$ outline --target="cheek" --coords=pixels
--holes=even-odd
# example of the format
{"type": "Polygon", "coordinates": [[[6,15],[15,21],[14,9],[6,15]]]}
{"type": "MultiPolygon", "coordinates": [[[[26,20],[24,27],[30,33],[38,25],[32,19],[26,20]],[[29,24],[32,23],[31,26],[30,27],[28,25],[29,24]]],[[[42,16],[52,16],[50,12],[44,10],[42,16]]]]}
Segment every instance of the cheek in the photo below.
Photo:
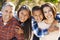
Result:
{"type": "Polygon", "coordinates": [[[49,16],[47,15],[49,14],[44,14],[45,17],[49,16]]]}
{"type": "Polygon", "coordinates": [[[34,15],[35,21],[37,19],[36,15],[35,17],[34,15]]]}
{"type": "Polygon", "coordinates": [[[19,14],[19,18],[23,17],[21,16],[23,15],[19,14]]]}
{"type": "Polygon", "coordinates": [[[53,16],[53,13],[49,14],[53,16]]]}
{"type": "Polygon", "coordinates": [[[13,15],[13,13],[9,14],[10,17],[14,16],[13,15]]]}
{"type": "Polygon", "coordinates": [[[7,12],[3,11],[1,12],[5,13],[7,12]]]}
{"type": "Polygon", "coordinates": [[[5,15],[7,13],[3,11],[2,14],[5,15]]]}
{"type": "Polygon", "coordinates": [[[23,18],[26,20],[28,19],[28,16],[23,18]]]}
{"type": "Polygon", "coordinates": [[[53,17],[53,13],[51,11],[49,15],[49,16],[53,17]]]}
{"type": "Polygon", "coordinates": [[[41,14],[40,18],[43,19],[43,16],[41,14]]]}
{"type": "Polygon", "coordinates": [[[52,13],[51,17],[54,18],[54,15],[52,13]]]}
{"type": "Polygon", "coordinates": [[[19,20],[21,17],[22,16],[19,16],[19,20]]]}

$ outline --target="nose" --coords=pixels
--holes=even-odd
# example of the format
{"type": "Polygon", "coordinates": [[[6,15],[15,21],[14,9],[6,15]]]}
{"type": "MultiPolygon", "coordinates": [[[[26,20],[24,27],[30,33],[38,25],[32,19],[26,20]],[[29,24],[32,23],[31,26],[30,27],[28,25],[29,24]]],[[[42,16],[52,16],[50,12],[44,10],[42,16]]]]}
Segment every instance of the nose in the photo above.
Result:
{"type": "Polygon", "coordinates": [[[41,17],[37,16],[37,20],[39,20],[39,18],[41,17]]]}
{"type": "Polygon", "coordinates": [[[38,20],[40,18],[38,15],[38,20]]]}
{"type": "Polygon", "coordinates": [[[49,17],[50,13],[49,12],[46,13],[49,17]]]}
{"type": "Polygon", "coordinates": [[[24,19],[24,16],[22,16],[21,19],[24,19]]]}
{"type": "Polygon", "coordinates": [[[24,19],[22,16],[21,19],[24,19]]]}

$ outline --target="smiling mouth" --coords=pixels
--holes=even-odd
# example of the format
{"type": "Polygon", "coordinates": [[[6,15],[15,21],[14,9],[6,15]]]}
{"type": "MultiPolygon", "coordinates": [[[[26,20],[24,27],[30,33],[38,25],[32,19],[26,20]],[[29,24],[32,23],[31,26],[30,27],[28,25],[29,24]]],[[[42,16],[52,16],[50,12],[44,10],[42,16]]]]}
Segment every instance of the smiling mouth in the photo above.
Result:
{"type": "Polygon", "coordinates": [[[23,20],[25,19],[21,19],[19,20],[23,20]]]}
{"type": "Polygon", "coordinates": [[[51,14],[50,16],[46,16],[49,18],[53,17],[52,16],[51,14]]]}
{"type": "Polygon", "coordinates": [[[48,16],[49,19],[51,16],[48,16]]]}
{"type": "Polygon", "coordinates": [[[23,21],[25,19],[19,19],[23,21]]]}

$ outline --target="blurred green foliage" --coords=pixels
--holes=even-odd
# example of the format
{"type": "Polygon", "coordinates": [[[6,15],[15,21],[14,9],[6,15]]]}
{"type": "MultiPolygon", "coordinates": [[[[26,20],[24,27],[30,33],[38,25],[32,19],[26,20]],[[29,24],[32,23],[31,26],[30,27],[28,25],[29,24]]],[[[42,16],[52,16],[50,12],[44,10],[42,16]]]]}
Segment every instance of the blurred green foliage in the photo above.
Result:
{"type": "Polygon", "coordinates": [[[7,0],[0,0],[0,10],[1,10],[3,3],[7,0]]]}
{"type": "Polygon", "coordinates": [[[18,2],[15,10],[17,10],[21,2],[26,1],[24,0],[19,0],[19,2],[18,2]]]}
{"type": "Polygon", "coordinates": [[[45,2],[49,2],[56,3],[59,1],[57,0],[44,0],[45,2]]]}
{"type": "MultiPolygon", "coordinates": [[[[16,2],[17,6],[16,4],[16,9],[15,9],[16,11],[19,7],[20,4],[21,6],[21,3],[24,3],[25,5],[26,1],[28,1],[27,4],[28,5],[32,6],[36,4],[37,1],[40,2],[41,5],[41,2],[42,1],[44,1],[42,3],[45,2],[50,2],[55,4],[59,2],[58,0],[14,0],[9,0],[12,2],[17,1],[19,2],[16,2]]],[[[7,1],[8,0],[0,0],[0,10],[1,10],[3,3],[7,1]]],[[[23,5],[24,4],[22,4],[22,5],[23,5]]]]}

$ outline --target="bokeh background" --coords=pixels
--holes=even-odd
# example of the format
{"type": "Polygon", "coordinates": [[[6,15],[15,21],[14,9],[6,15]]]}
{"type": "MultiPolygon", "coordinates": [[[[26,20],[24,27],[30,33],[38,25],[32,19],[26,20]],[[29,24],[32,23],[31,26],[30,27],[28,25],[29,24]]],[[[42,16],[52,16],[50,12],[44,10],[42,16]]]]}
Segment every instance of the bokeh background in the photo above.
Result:
{"type": "Polygon", "coordinates": [[[53,3],[56,7],[58,12],[60,12],[60,0],[0,0],[0,11],[2,7],[2,4],[5,2],[10,2],[14,3],[15,7],[16,5],[16,10],[15,8],[16,12],[20,6],[23,5],[28,5],[30,9],[34,6],[36,5],[40,5],[39,6],[45,3],[45,2],[49,2],[53,3]]]}

